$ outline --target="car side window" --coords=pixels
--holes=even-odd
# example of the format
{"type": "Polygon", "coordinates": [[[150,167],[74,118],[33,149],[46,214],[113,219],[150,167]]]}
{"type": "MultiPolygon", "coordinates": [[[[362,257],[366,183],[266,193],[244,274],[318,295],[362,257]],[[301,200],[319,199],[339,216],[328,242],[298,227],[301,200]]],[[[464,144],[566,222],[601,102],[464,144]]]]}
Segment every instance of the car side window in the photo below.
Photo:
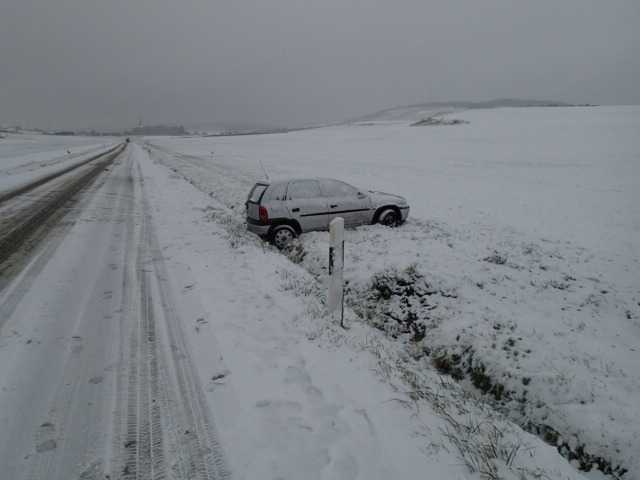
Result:
{"type": "Polygon", "coordinates": [[[329,197],[355,197],[358,193],[358,189],[350,185],[340,181],[328,179],[322,181],[322,189],[324,196],[329,197]]]}
{"type": "Polygon", "coordinates": [[[321,197],[319,182],[315,180],[302,180],[289,183],[287,191],[287,195],[290,200],[313,198],[321,197]]]}
{"type": "Polygon", "coordinates": [[[278,183],[280,184],[271,185],[267,191],[264,196],[265,200],[285,200],[286,183],[278,183]]]}

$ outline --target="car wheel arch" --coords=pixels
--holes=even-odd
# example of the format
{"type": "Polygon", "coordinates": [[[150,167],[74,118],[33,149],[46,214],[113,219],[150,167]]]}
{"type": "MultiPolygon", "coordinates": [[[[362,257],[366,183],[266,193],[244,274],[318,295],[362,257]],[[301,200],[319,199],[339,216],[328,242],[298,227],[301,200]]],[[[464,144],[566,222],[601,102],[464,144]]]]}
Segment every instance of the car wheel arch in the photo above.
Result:
{"type": "Polygon", "coordinates": [[[288,226],[294,229],[296,235],[301,235],[302,231],[300,224],[296,220],[290,219],[273,219],[271,222],[271,227],[269,231],[269,237],[273,237],[272,236],[276,228],[280,226],[288,226]]]}
{"type": "Polygon", "coordinates": [[[401,217],[401,212],[400,208],[396,205],[384,205],[380,207],[377,208],[373,217],[372,225],[373,224],[375,224],[379,222],[380,217],[383,212],[389,209],[390,209],[394,210],[397,214],[400,219],[401,217]]]}

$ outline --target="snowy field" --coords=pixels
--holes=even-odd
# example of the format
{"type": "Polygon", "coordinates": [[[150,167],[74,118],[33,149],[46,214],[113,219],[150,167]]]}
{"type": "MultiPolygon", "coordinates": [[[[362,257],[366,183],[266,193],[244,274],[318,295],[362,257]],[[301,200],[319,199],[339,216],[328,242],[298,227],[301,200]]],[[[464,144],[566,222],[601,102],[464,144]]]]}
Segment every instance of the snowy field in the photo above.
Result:
{"type": "Polygon", "coordinates": [[[30,181],[37,177],[48,174],[89,157],[91,153],[96,153],[116,143],[115,139],[108,137],[58,136],[54,135],[19,134],[4,134],[6,138],[0,138],[0,192],[30,181]]]}
{"type": "MultiPolygon", "coordinates": [[[[276,374],[260,365],[270,365],[285,376],[285,382],[271,385],[274,397],[280,387],[315,392],[309,377],[327,379],[341,367],[311,352],[336,348],[335,358],[346,360],[354,344],[377,360],[378,376],[434,415],[414,425],[428,457],[436,463],[445,450],[466,465],[465,447],[442,432],[481,432],[487,439],[491,433],[459,424],[472,415],[483,425],[518,425],[555,445],[575,466],[628,469],[623,478],[638,478],[640,437],[640,223],[640,107],[500,109],[457,112],[454,116],[470,123],[456,126],[412,127],[402,121],[333,127],[285,134],[218,138],[148,138],[146,147],[154,163],[141,162],[159,190],[154,196],[168,255],[198,278],[204,307],[224,355],[236,365],[228,382],[254,399],[252,383],[276,374]],[[302,235],[303,257],[298,266],[243,232],[243,204],[250,186],[263,177],[260,160],[272,177],[319,175],[336,177],[363,188],[402,194],[412,206],[410,220],[398,230],[369,225],[346,233],[347,316],[353,328],[347,334],[328,326],[321,312],[326,271],[327,233],[302,235]],[[458,407],[456,415],[443,406],[437,399],[447,398],[458,407]],[[479,395],[493,407],[488,411],[472,398],[479,395]],[[454,418],[455,423],[438,423],[433,418],[454,418]],[[221,256],[222,247],[218,240],[223,237],[228,253],[221,256]],[[209,268],[209,261],[221,266],[222,272],[209,268]],[[246,348],[253,352],[248,357],[237,352],[246,348]]],[[[325,410],[321,400],[303,397],[295,401],[267,399],[253,404],[287,444],[272,448],[291,448],[300,460],[299,470],[273,471],[288,479],[313,466],[312,447],[325,452],[326,444],[306,444],[290,429],[314,427],[300,419],[321,420],[309,405],[325,410]]],[[[517,474],[519,468],[548,468],[550,479],[573,476],[547,445],[516,427],[503,428],[532,448],[509,464],[509,456],[499,455],[502,467],[517,474]]],[[[330,456],[342,478],[358,478],[358,471],[369,459],[332,451],[330,456]]],[[[266,456],[262,465],[241,455],[252,448],[238,439],[230,454],[246,474],[277,460],[266,456]]],[[[357,396],[352,373],[330,383],[340,398],[357,396]]],[[[345,435],[346,451],[358,451],[359,435],[345,435]]],[[[379,414],[372,423],[399,436],[403,427],[383,426],[379,414]]],[[[393,462],[395,474],[416,472],[408,465],[393,462]]],[[[353,432],[354,419],[345,414],[343,428],[353,432]]],[[[222,436],[233,437],[231,426],[221,425],[222,436]]],[[[256,412],[241,401],[235,408],[256,412]]],[[[381,448],[394,444],[389,437],[381,448]]]]}
{"type": "Polygon", "coordinates": [[[24,164],[39,159],[48,159],[54,156],[64,154],[68,149],[74,151],[104,144],[114,139],[107,137],[65,136],[50,135],[28,134],[3,134],[6,138],[0,138],[0,169],[4,171],[9,168],[24,164]]]}

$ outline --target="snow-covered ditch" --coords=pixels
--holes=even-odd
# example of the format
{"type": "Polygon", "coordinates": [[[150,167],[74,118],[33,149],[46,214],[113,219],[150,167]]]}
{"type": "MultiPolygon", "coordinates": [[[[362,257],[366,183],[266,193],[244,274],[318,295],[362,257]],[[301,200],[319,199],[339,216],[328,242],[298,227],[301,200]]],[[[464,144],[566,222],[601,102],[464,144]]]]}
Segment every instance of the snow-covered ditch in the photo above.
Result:
{"type": "MultiPolygon", "coordinates": [[[[633,369],[637,351],[636,334],[637,305],[626,302],[613,285],[597,277],[595,272],[575,268],[574,262],[581,263],[581,254],[555,245],[503,244],[499,253],[491,252],[492,245],[465,245],[457,245],[461,236],[450,233],[436,225],[421,225],[407,224],[403,231],[379,232],[380,227],[362,228],[348,236],[347,302],[360,318],[401,342],[407,354],[426,369],[430,365],[457,380],[469,391],[479,391],[498,410],[527,430],[538,434],[582,470],[598,469],[618,476],[634,465],[633,453],[638,447],[637,377],[633,369]],[[419,239],[429,253],[414,254],[412,243],[419,239]],[[601,324],[601,318],[616,318],[619,330],[601,324]],[[383,266],[368,262],[377,257],[385,259],[383,266]]],[[[315,233],[306,243],[305,265],[320,274],[326,248],[326,239],[315,233]]]]}
{"type": "MultiPolygon", "coordinates": [[[[260,139],[232,139],[225,143],[152,138],[155,158],[211,197],[212,207],[203,215],[224,228],[230,249],[254,249],[271,258],[272,251],[244,232],[242,204],[249,187],[261,175],[257,159],[270,158],[267,168],[282,175],[298,173],[339,176],[355,183],[409,195],[413,213],[409,222],[395,231],[374,225],[347,232],[346,267],[348,316],[353,327],[349,334],[327,327],[318,338],[360,335],[366,325],[372,327],[366,351],[377,357],[378,372],[411,402],[425,402],[440,421],[438,437],[478,472],[481,458],[491,458],[498,471],[485,466],[484,476],[502,475],[502,468],[561,468],[556,461],[540,462],[542,447],[513,424],[537,434],[583,471],[600,471],[633,479],[640,468],[635,453],[640,450],[640,379],[637,370],[640,341],[640,286],[638,282],[638,244],[629,235],[639,228],[637,209],[629,200],[637,180],[626,175],[638,168],[629,152],[638,151],[621,116],[638,123],[638,114],[623,109],[618,115],[606,110],[577,125],[564,126],[570,136],[605,128],[612,140],[608,176],[601,176],[594,155],[583,160],[593,177],[564,164],[548,166],[557,185],[542,182],[540,189],[552,198],[541,200],[542,206],[553,201],[559,212],[544,210],[527,218],[527,228],[515,213],[532,212],[527,204],[487,210],[508,213],[497,221],[482,212],[426,215],[430,207],[443,201],[436,192],[418,190],[415,177],[430,182],[417,157],[411,169],[407,160],[385,168],[373,152],[377,149],[406,152],[406,144],[396,141],[408,131],[422,131],[399,126],[342,128],[260,139]],[[328,152],[302,148],[324,144],[330,150],[336,142],[352,151],[362,148],[352,164],[331,161],[328,152]],[[577,173],[592,195],[601,189],[600,204],[593,213],[598,215],[591,222],[576,204],[593,205],[582,189],[571,187],[577,173]],[[512,460],[528,458],[523,445],[535,445],[537,459],[525,466],[512,460]],[[489,448],[493,428],[505,434],[489,448]],[[576,233],[597,232],[582,243],[575,238],[576,233]],[[576,229],[561,224],[563,218],[576,220],[576,229]],[[379,184],[394,178],[395,188],[379,184]],[[315,158],[313,166],[305,157],[315,158]]],[[[321,320],[328,236],[324,233],[305,234],[295,257],[304,269],[281,265],[277,269],[284,289],[312,305],[306,315],[321,320]]],[[[516,141],[501,130],[488,135],[487,123],[504,126],[495,111],[455,131],[482,126],[462,136],[477,139],[478,148],[467,152],[468,160],[483,153],[483,141],[494,152],[499,138],[506,145],[516,141]]],[[[457,177],[475,202],[479,190],[503,187],[486,175],[458,176],[457,158],[452,167],[445,161],[441,167],[457,177]]],[[[540,182],[547,174],[535,165],[534,138],[514,133],[532,174],[540,182]]],[[[548,160],[554,147],[569,151],[559,138],[548,136],[538,155],[548,160]]],[[[411,148],[446,141],[411,133],[411,148]]],[[[565,125],[549,113],[537,127],[547,133],[545,125],[565,125]]],[[[444,133],[454,152],[461,147],[456,138],[444,133]]],[[[595,145],[580,145],[581,152],[595,145]]]]}

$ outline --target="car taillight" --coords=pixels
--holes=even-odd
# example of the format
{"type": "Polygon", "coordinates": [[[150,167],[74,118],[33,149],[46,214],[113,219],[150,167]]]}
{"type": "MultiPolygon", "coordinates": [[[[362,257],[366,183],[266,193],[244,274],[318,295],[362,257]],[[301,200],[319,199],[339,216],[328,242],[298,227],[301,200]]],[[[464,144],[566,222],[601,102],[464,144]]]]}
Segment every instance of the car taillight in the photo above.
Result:
{"type": "Polygon", "coordinates": [[[260,206],[259,209],[259,218],[261,223],[264,224],[268,224],[269,219],[267,210],[264,206],[260,206]]]}

